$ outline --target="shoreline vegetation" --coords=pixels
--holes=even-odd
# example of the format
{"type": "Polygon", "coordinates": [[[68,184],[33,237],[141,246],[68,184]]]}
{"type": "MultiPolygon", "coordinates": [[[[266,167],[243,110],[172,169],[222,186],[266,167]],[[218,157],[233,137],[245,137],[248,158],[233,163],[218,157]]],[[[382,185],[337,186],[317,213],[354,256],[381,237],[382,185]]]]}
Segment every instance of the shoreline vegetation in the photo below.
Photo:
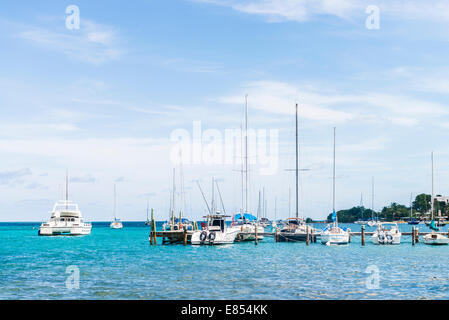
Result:
{"type": "MultiPolygon", "coordinates": [[[[430,219],[431,195],[425,194],[418,194],[412,203],[411,207],[393,202],[388,206],[383,207],[382,211],[374,211],[363,206],[358,206],[348,209],[341,210],[337,212],[339,222],[344,223],[353,223],[357,221],[366,221],[371,220],[390,221],[388,222],[396,221],[425,220],[430,219]]],[[[434,199],[434,214],[441,218],[447,218],[449,214],[449,204],[444,201],[437,201],[442,196],[438,195],[434,199]]],[[[307,223],[327,223],[331,221],[332,212],[327,216],[327,220],[320,221],[307,218],[307,223]]]]}

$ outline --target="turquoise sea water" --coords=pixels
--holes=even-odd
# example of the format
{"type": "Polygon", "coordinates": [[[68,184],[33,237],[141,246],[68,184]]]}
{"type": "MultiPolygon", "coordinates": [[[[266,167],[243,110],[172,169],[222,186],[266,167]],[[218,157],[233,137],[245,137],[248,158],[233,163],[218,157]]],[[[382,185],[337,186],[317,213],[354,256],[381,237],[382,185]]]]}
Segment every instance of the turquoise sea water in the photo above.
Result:
{"type": "MultiPolygon", "coordinates": [[[[318,243],[308,246],[304,243],[275,243],[272,238],[267,238],[257,246],[253,243],[239,243],[225,246],[203,247],[176,245],[164,245],[150,246],[148,239],[149,229],[142,223],[124,223],[124,230],[111,230],[107,224],[94,223],[91,235],[80,237],[37,237],[38,224],[0,224],[0,299],[231,299],[235,300],[258,299],[449,299],[449,275],[447,271],[449,260],[449,246],[431,247],[422,243],[412,246],[410,237],[403,236],[401,246],[374,246],[368,238],[366,247],[361,246],[360,237],[353,237],[350,246],[328,247],[318,243]],[[80,288],[69,290],[66,286],[66,279],[71,275],[65,272],[70,265],[80,269],[80,288]],[[369,266],[379,270],[379,288],[375,288],[375,283],[368,280],[375,275],[365,272],[369,266]],[[374,286],[366,286],[367,280],[374,286]]],[[[412,226],[400,225],[402,231],[409,231],[412,226]]],[[[353,231],[361,230],[358,225],[349,225],[353,231]]],[[[419,225],[422,231],[428,229],[423,225],[419,225]]]]}

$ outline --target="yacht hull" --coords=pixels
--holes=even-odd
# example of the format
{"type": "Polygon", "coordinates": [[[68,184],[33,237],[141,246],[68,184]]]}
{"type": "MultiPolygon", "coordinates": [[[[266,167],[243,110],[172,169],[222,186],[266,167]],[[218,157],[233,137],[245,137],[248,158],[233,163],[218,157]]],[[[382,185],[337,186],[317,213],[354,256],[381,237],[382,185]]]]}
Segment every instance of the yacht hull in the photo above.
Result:
{"type": "Polygon", "coordinates": [[[372,243],[376,245],[399,245],[401,241],[401,236],[399,235],[393,236],[391,241],[386,240],[382,241],[382,237],[380,240],[378,234],[374,234],[372,237],[372,243]]]}
{"type": "Polygon", "coordinates": [[[427,235],[423,237],[423,240],[424,244],[429,245],[448,245],[449,243],[449,238],[439,235],[436,237],[432,237],[432,235],[427,235]]]}
{"type": "Polygon", "coordinates": [[[39,230],[38,235],[41,236],[72,236],[89,235],[91,232],[91,226],[89,227],[40,227],[39,230]]]}
{"type": "Polygon", "coordinates": [[[224,232],[204,230],[202,231],[196,231],[192,234],[191,241],[191,245],[216,245],[233,244],[238,234],[239,230],[235,229],[231,229],[224,232]],[[210,236],[214,233],[214,237],[210,236]]]}
{"type": "MultiPolygon", "coordinates": [[[[283,232],[279,233],[278,241],[281,242],[306,242],[307,240],[307,234],[305,233],[284,232],[283,232]]],[[[309,241],[312,242],[316,242],[317,237],[318,236],[309,234],[309,241]]]]}
{"type": "Polygon", "coordinates": [[[331,245],[345,245],[349,243],[349,234],[345,233],[346,234],[333,234],[325,233],[321,235],[321,242],[322,244],[331,245]]]}

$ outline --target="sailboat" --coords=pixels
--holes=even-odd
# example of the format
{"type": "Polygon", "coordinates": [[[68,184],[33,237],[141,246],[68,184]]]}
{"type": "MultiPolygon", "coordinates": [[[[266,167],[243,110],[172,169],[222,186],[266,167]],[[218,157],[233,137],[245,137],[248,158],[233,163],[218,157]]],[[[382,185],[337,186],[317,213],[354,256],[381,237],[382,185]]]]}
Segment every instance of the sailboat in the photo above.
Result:
{"type": "Polygon", "coordinates": [[[365,209],[363,205],[363,194],[361,194],[360,207],[362,211],[361,212],[361,219],[354,222],[355,224],[364,225],[368,223],[369,222],[365,221],[363,214],[364,214],[365,209]]]}
{"type": "MultiPolygon", "coordinates": [[[[244,199],[244,203],[242,203],[242,208],[239,213],[235,214],[234,217],[232,226],[240,228],[241,232],[238,236],[238,241],[251,241],[255,240],[255,236],[256,232],[258,233],[257,240],[263,240],[264,227],[259,224],[258,218],[249,212],[248,205],[248,190],[249,186],[248,171],[248,97],[246,94],[245,99],[245,115],[244,154],[244,168],[242,165],[242,202],[244,199]],[[243,173],[245,178],[245,182],[243,185],[243,173]]],[[[242,154],[243,157],[243,151],[242,154]]]]}
{"type": "Polygon", "coordinates": [[[321,240],[322,244],[331,245],[343,245],[349,243],[349,233],[346,229],[339,227],[338,222],[338,216],[336,212],[335,205],[336,176],[336,128],[334,128],[334,141],[333,164],[333,212],[332,216],[333,224],[328,226],[322,230],[321,235],[321,240]]]}
{"type": "Polygon", "coordinates": [[[111,222],[110,227],[110,228],[115,229],[122,229],[123,227],[123,225],[120,219],[117,218],[116,213],[116,206],[117,208],[116,201],[116,186],[114,183],[114,220],[111,222]]]}
{"type": "MultiPolygon", "coordinates": [[[[312,239],[312,243],[316,240],[316,236],[317,232],[314,228],[306,224],[305,220],[299,217],[299,154],[299,136],[298,113],[298,103],[295,107],[296,115],[296,166],[295,170],[296,176],[296,216],[293,218],[288,218],[285,222],[284,226],[281,228],[280,233],[279,242],[297,241],[295,242],[303,241],[307,241],[307,237],[309,234],[312,239]]],[[[290,199],[290,193],[289,196],[290,199]]]]}
{"type": "Polygon", "coordinates": [[[410,218],[408,224],[411,225],[418,225],[420,221],[415,218],[412,218],[413,208],[412,198],[413,200],[413,195],[411,192],[410,199],[410,218]]]}
{"type": "Polygon", "coordinates": [[[150,226],[151,225],[151,221],[149,219],[149,201],[147,201],[146,217],[146,221],[145,224],[146,226],[150,226]]]}
{"type": "MultiPolygon", "coordinates": [[[[181,208],[179,213],[179,217],[175,217],[176,199],[176,170],[174,167],[173,172],[173,188],[171,192],[170,216],[170,220],[165,222],[163,225],[163,231],[170,231],[189,230],[193,230],[193,223],[189,220],[183,217],[183,213],[184,213],[183,209],[184,205],[182,197],[181,204],[181,208]]],[[[183,181],[182,170],[180,170],[181,184],[181,197],[183,194],[183,181]]]]}
{"type": "Polygon", "coordinates": [[[431,207],[431,221],[430,226],[429,226],[432,231],[431,233],[424,236],[423,239],[424,243],[428,245],[448,245],[449,243],[449,238],[441,234],[435,232],[440,230],[439,229],[435,224],[434,217],[434,154],[433,151],[431,155],[432,167],[432,184],[431,207]]]}
{"type": "Polygon", "coordinates": [[[376,219],[374,219],[374,212],[375,214],[374,207],[374,177],[372,177],[372,209],[371,207],[372,215],[371,220],[366,224],[371,227],[376,226],[376,225],[378,222],[378,218],[376,219]]]}

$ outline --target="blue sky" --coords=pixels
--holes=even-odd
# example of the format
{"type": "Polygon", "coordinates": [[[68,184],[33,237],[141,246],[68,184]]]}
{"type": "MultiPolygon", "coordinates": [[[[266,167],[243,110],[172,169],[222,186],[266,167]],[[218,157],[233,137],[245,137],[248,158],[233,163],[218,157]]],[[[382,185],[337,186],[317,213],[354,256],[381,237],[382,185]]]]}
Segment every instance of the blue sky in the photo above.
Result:
{"type": "MultiPolygon", "coordinates": [[[[294,166],[294,103],[299,101],[301,108],[301,167],[311,169],[301,175],[300,208],[302,217],[325,218],[331,210],[332,127],[338,127],[337,209],[358,205],[362,192],[366,205],[370,207],[371,177],[376,181],[375,209],[395,201],[407,204],[411,193],[430,192],[430,151],[436,152],[436,193],[448,195],[449,191],[448,151],[449,109],[447,102],[449,91],[448,41],[449,5],[445,1],[283,0],[230,0],[134,1],[132,5],[117,1],[41,1],[37,3],[3,2],[0,14],[0,190],[0,221],[39,221],[47,218],[53,202],[58,198],[67,168],[71,174],[70,194],[89,220],[111,220],[113,184],[117,183],[120,216],[125,220],[144,220],[147,197],[159,220],[167,218],[173,164],[169,161],[170,135],[176,129],[192,130],[193,121],[201,121],[203,128],[223,130],[241,126],[245,94],[249,95],[250,126],[257,129],[279,129],[280,147],[279,172],[273,176],[260,176],[255,167],[251,174],[250,205],[255,212],[257,205],[257,190],[266,187],[269,217],[274,217],[274,198],[278,199],[277,217],[288,217],[288,187],[294,187],[294,176],[285,170],[294,166]],[[65,25],[66,7],[73,4],[80,8],[80,30],[68,30],[65,25]],[[380,30],[368,30],[365,26],[367,5],[377,5],[380,10],[380,30]]],[[[184,165],[186,214],[195,219],[204,214],[204,204],[193,180],[200,179],[208,193],[211,176],[219,178],[228,214],[240,207],[240,176],[235,165],[184,165]]]]}

